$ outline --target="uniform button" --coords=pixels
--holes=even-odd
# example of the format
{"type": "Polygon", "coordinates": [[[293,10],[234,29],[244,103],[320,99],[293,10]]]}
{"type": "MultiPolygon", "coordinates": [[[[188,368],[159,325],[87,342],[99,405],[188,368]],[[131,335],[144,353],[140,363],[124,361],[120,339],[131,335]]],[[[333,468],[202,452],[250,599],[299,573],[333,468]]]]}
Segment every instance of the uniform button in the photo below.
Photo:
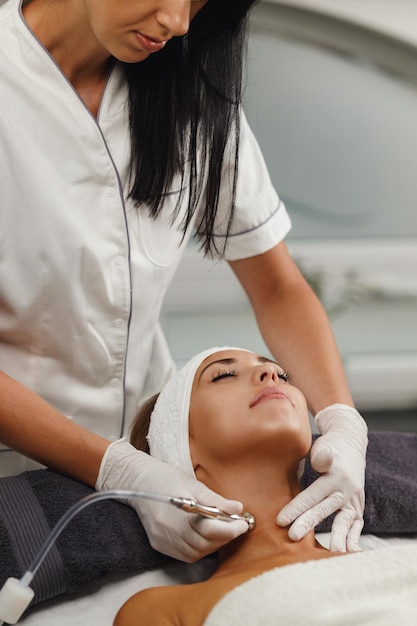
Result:
{"type": "Polygon", "coordinates": [[[115,322],[116,326],[118,327],[122,327],[124,324],[124,320],[122,319],[117,319],[115,322]]]}
{"type": "Polygon", "coordinates": [[[105,192],[107,197],[113,197],[115,194],[115,192],[114,188],[110,187],[108,187],[105,192]]]}
{"type": "Polygon", "coordinates": [[[121,266],[125,265],[126,260],[125,257],[121,256],[118,256],[116,260],[117,264],[121,266]]]}
{"type": "Polygon", "coordinates": [[[115,378],[111,380],[111,386],[114,387],[118,387],[119,385],[119,379],[115,378]]]}

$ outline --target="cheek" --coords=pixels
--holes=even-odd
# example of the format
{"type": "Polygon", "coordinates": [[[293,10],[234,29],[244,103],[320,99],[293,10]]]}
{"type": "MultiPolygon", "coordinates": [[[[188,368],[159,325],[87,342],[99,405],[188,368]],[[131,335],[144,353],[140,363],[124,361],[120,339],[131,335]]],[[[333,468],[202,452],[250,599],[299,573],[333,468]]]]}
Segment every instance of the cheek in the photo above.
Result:
{"type": "Polygon", "coordinates": [[[124,33],[129,26],[135,23],[133,16],[116,8],[107,2],[90,7],[88,18],[89,18],[90,27],[94,34],[101,43],[104,44],[110,41],[120,33],[124,33]]]}
{"type": "Polygon", "coordinates": [[[197,406],[190,405],[190,447],[193,464],[197,463],[201,464],[217,458],[227,458],[236,439],[236,434],[241,428],[240,420],[236,419],[233,414],[233,405],[224,397],[216,401],[210,398],[210,402],[204,402],[204,400],[197,406]]]}
{"type": "Polygon", "coordinates": [[[304,397],[300,393],[300,397],[297,403],[297,410],[299,417],[299,435],[300,443],[304,448],[304,456],[307,455],[310,449],[312,440],[312,434],[308,411],[307,405],[304,397]]]}
{"type": "Polygon", "coordinates": [[[253,454],[266,453],[270,449],[282,452],[289,447],[302,457],[307,454],[311,445],[311,429],[305,400],[302,394],[293,393],[293,399],[296,404],[295,408],[285,402],[267,402],[254,409],[249,409],[247,397],[240,395],[236,388],[229,396],[223,387],[222,393],[217,396],[212,394],[200,395],[197,402],[191,402],[190,411],[190,447],[193,465],[208,468],[214,463],[221,463],[225,467],[238,458],[250,458],[253,454]]]}

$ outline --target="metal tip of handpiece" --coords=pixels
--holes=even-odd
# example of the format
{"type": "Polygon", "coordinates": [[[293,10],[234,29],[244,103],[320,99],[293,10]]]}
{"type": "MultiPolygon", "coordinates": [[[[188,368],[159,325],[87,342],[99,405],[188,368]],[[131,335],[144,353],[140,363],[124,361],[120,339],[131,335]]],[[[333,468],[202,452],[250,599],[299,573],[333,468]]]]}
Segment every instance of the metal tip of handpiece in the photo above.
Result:
{"type": "Polygon", "coordinates": [[[256,524],[256,519],[254,515],[248,512],[243,512],[242,516],[248,524],[248,528],[247,533],[248,533],[252,532],[255,528],[256,524]]]}

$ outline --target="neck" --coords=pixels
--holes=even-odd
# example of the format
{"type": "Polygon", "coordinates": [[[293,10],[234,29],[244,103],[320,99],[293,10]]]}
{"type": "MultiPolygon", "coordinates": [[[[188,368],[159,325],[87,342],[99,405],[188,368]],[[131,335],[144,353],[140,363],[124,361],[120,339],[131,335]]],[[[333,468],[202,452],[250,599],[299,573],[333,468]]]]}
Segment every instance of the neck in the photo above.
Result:
{"type": "Polygon", "coordinates": [[[68,79],[76,89],[92,88],[97,84],[102,85],[106,80],[112,60],[109,54],[99,43],[95,38],[89,26],[83,10],[83,3],[66,0],[29,0],[23,4],[23,15],[28,25],[54,59],[68,79]]]}
{"type": "MultiPolygon", "coordinates": [[[[225,488],[225,472],[222,476],[222,489],[218,491],[226,497],[241,500],[244,505],[244,510],[248,511],[256,517],[256,527],[251,533],[243,535],[222,548],[219,553],[219,567],[215,575],[221,575],[247,567],[259,566],[260,568],[304,561],[323,557],[323,552],[328,553],[315,539],[314,532],[310,532],[304,539],[298,542],[291,541],[288,536],[288,528],[281,528],[276,523],[276,517],[279,511],[295,497],[300,491],[295,468],[285,471],[277,471],[277,467],[273,465],[263,471],[258,466],[256,472],[251,471],[245,472],[241,467],[236,481],[231,481],[225,488]]],[[[216,489],[215,485],[210,484],[210,488],[216,489]]]]}
{"type": "Polygon", "coordinates": [[[252,567],[256,565],[262,572],[266,568],[269,561],[271,567],[320,558],[325,550],[315,539],[314,532],[310,532],[307,536],[298,542],[291,541],[288,536],[288,529],[278,527],[276,523],[276,514],[267,517],[254,512],[257,522],[256,527],[251,533],[241,536],[221,549],[219,553],[219,566],[216,574],[222,575],[234,571],[239,571],[246,567],[252,567]]]}
{"type": "Polygon", "coordinates": [[[249,510],[256,517],[256,527],[251,533],[241,536],[220,550],[220,566],[219,571],[227,571],[257,562],[261,562],[271,559],[276,560],[283,564],[314,558],[313,552],[323,550],[316,541],[313,532],[309,533],[304,539],[298,542],[294,542],[288,538],[288,528],[282,528],[277,525],[276,520],[277,513],[290,501],[292,497],[276,497],[261,505],[246,500],[245,509],[249,510]]]}

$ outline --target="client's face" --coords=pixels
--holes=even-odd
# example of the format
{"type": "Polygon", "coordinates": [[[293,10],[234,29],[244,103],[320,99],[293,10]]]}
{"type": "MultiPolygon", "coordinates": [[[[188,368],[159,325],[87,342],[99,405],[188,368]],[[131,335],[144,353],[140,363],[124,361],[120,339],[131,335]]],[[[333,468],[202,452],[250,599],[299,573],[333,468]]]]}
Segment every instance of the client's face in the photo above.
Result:
{"type": "Polygon", "coordinates": [[[219,461],[223,466],[232,463],[237,457],[249,460],[255,454],[267,454],[269,449],[276,458],[281,457],[289,463],[296,463],[307,454],[311,444],[311,432],[305,398],[300,390],[290,384],[288,376],[278,364],[252,353],[238,350],[225,350],[214,354],[205,359],[196,371],[190,401],[189,427],[191,456],[198,478],[198,468],[219,461]]]}

